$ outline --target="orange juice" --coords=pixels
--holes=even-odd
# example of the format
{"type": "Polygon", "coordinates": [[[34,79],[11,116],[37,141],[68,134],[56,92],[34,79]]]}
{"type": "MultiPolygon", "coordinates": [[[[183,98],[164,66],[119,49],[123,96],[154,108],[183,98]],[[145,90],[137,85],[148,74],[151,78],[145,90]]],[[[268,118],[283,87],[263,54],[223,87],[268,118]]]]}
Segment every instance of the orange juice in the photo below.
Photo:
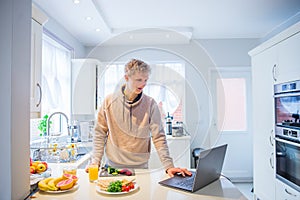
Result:
{"type": "Polygon", "coordinates": [[[93,182],[97,180],[98,178],[98,165],[90,165],[89,168],[89,178],[90,182],[93,182]]]}
{"type": "Polygon", "coordinates": [[[77,168],[74,166],[67,166],[69,167],[64,167],[63,170],[63,174],[69,174],[76,175],[77,173],[77,168]]]}

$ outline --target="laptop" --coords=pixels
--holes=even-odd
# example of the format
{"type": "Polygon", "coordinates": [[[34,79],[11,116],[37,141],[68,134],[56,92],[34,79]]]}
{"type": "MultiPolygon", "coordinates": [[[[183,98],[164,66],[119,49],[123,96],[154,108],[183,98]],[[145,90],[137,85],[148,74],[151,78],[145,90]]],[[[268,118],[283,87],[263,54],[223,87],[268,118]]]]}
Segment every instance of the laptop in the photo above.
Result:
{"type": "Polygon", "coordinates": [[[179,189],[191,192],[194,192],[202,188],[219,179],[221,174],[222,169],[227,148],[227,144],[205,150],[201,152],[198,161],[197,167],[195,172],[192,172],[192,176],[186,176],[184,177],[180,175],[176,175],[172,177],[159,182],[163,186],[179,189]]]}

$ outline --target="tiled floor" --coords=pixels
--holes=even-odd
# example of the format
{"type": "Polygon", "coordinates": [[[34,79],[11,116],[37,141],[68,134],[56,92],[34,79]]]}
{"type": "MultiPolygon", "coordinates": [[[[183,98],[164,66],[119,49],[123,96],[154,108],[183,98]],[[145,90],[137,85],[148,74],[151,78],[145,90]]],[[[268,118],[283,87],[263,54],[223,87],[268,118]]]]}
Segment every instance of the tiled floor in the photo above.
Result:
{"type": "Polygon", "coordinates": [[[248,200],[253,200],[253,194],[251,190],[252,190],[253,186],[253,184],[251,183],[234,183],[234,184],[241,192],[242,194],[243,192],[244,196],[246,196],[248,200]]]}

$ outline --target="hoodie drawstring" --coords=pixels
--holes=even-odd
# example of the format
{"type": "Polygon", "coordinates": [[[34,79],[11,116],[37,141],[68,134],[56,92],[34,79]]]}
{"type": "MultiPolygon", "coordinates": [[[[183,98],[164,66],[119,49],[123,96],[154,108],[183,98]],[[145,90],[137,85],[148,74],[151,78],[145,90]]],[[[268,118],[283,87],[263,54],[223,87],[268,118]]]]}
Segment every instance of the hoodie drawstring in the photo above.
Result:
{"type": "Polygon", "coordinates": [[[132,129],[132,103],[130,106],[130,132],[132,129]]]}
{"type": "Polygon", "coordinates": [[[125,107],[124,109],[125,105],[125,96],[123,96],[123,121],[124,123],[125,113],[125,107]]]}
{"type": "MultiPolygon", "coordinates": [[[[130,132],[132,129],[132,104],[130,104],[130,132]]],[[[123,121],[124,123],[125,115],[125,95],[123,95],[123,121]]]]}

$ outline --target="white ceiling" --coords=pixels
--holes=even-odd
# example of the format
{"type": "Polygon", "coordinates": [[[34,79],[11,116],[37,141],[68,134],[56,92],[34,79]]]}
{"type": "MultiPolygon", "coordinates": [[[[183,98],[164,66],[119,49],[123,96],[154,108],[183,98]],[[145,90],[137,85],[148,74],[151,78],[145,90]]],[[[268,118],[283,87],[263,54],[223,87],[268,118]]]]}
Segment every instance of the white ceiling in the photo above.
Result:
{"type": "MultiPolygon", "coordinates": [[[[120,34],[125,37],[127,42],[134,37],[140,38],[140,40],[152,42],[151,38],[158,38],[157,32],[150,28],[155,28],[155,30],[164,30],[162,34],[164,38],[172,38],[180,43],[181,39],[171,35],[165,30],[170,30],[182,33],[186,38],[203,39],[238,38],[262,38],[283,24],[296,19],[300,17],[300,0],[185,0],[151,0],[80,0],[80,4],[74,4],[72,0],[33,0],[33,2],[45,11],[47,15],[54,19],[59,23],[84,45],[89,46],[94,46],[107,39],[120,34]],[[128,30],[139,30],[134,34],[128,34],[128,30]],[[92,17],[91,21],[84,20],[88,16],[92,17]],[[96,28],[100,28],[100,32],[95,32],[96,28]]],[[[121,43],[121,39],[115,41],[121,43]]]]}

